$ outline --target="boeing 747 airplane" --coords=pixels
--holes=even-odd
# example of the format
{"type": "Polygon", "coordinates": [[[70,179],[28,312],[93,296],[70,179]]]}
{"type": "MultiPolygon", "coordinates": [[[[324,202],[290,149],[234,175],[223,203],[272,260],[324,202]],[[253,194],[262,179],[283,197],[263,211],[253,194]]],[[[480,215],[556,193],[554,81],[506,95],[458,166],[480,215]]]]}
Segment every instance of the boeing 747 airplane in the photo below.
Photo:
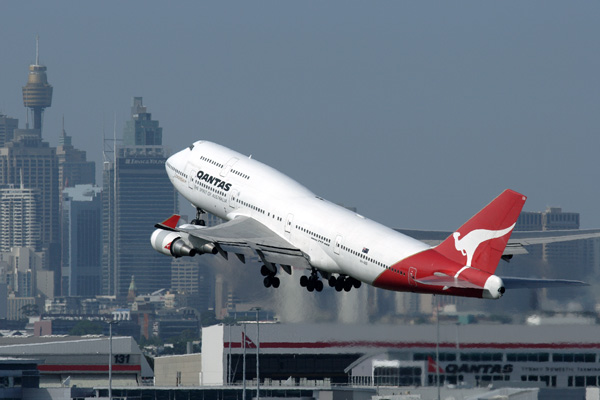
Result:
{"type": "Polygon", "coordinates": [[[261,270],[265,287],[277,287],[281,284],[277,274],[281,271],[292,275],[292,266],[309,272],[300,276],[299,283],[309,291],[323,291],[323,278],[338,291],[350,291],[363,283],[390,290],[496,299],[502,297],[506,289],[585,285],[579,281],[501,277],[494,275],[500,259],[511,254],[506,247],[526,199],[524,195],[507,189],[438,245],[432,246],[377,223],[322,198],[282,173],[258,161],[217,144],[206,141],[198,141],[167,159],[166,166],[167,174],[177,191],[196,207],[197,217],[191,224],[178,225],[180,217],[176,215],[159,224],[150,239],[154,249],[166,255],[177,257],[208,253],[226,257],[234,253],[244,263],[245,255],[251,250],[262,262],[261,270]],[[205,211],[224,219],[225,223],[212,227],[204,227],[201,218],[205,211]]]}

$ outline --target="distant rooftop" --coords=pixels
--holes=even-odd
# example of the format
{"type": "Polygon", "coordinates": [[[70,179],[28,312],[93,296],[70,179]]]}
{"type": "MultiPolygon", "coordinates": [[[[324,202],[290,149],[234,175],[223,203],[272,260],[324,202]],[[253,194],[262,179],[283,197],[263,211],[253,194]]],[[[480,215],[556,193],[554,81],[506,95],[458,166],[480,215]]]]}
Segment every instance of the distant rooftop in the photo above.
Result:
{"type": "Polygon", "coordinates": [[[98,195],[102,192],[102,188],[91,184],[85,184],[81,185],[77,185],[73,187],[64,188],[63,192],[67,194],[73,201],[91,201],[98,195]]]}

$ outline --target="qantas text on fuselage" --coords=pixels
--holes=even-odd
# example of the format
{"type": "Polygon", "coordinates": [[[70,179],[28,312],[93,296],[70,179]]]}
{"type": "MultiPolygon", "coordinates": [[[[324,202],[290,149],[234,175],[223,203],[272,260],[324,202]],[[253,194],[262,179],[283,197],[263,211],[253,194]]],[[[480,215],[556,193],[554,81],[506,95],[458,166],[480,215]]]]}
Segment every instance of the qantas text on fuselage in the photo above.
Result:
{"type": "Polygon", "coordinates": [[[299,283],[311,292],[324,290],[323,279],[338,291],[358,288],[363,283],[390,290],[498,299],[509,288],[579,285],[584,283],[576,281],[511,278],[495,276],[495,271],[505,249],[526,197],[508,188],[440,244],[433,247],[325,200],[282,173],[258,161],[227,148],[207,141],[199,141],[170,157],[166,163],[166,171],[176,190],[197,208],[197,218],[190,224],[178,225],[179,217],[173,216],[158,225],[151,238],[152,246],[161,253],[176,257],[208,253],[225,257],[234,254],[244,263],[246,253],[251,252],[259,257],[265,286],[278,288],[280,282],[278,273],[297,274],[299,269],[308,272],[300,274],[299,283]],[[212,213],[227,222],[214,227],[203,227],[202,216],[204,212],[212,213]]]}

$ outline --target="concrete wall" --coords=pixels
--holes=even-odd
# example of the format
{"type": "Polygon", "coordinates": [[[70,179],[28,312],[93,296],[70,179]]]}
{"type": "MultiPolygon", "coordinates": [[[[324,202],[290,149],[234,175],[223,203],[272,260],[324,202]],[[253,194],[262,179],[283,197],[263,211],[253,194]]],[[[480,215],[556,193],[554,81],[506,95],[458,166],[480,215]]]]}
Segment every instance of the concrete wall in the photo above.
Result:
{"type": "MultiPolygon", "coordinates": [[[[224,338],[224,331],[225,327],[222,325],[215,325],[202,329],[202,352],[203,356],[202,361],[202,380],[201,385],[221,385],[225,384],[224,347],[223,348],[224,338]]],[[[240,334],[239,339],[241,342],[241,336],[240,334]]]]}
{"type": "Polygon", "coordinates": [[[155,358],[154,370],[155,376],[155,386],[197,386],[201,385],[200,378],[200,374],[202,370],[202,358],[201,354],[190,354],[186,355],[182,355],[159,357],[155,358]]]}

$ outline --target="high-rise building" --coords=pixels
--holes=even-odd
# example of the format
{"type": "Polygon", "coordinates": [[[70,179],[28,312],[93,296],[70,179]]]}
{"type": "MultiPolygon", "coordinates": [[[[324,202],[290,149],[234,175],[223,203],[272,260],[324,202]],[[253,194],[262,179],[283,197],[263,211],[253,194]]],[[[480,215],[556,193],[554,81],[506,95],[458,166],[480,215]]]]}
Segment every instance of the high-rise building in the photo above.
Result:
{"type": "Polygon", "coordinates": [[[0,113],[0,147],[4,147],[6,143],[13,139],[13,131],[18,128],[18,119],[12,118],[0,113]]]}
{"type": "Polygon", "coordinates": [[[63,189],[62,216],[63,235],[62,256],[62,296],[95,296],[101,294],[102,246],[102,229],[101,224],[102,211],[101,188],[89,184],[63,189]]]}
{"type": "Polygon", "coordinates": [[[47,68],[39,63],[39,40],[36,38],[36,60],[35,64],[29,66],[28,82],[22,89],[24,106],[31,109],[33,115],[34,129],[42,130],[42,116],[45,108],[50,107],[52,102],[53,87],[48,83],[46,72],[47,68]]]}
{"type": "MultiPolygon", "coordinates": [[[[159,139],[155,145],[140,144],[118,147],[111,161],[106,157],[103,174],[103,293],[123,298],[127,296],[129,284],[133,275],[139,294],[151,293],[162,288],[169,288],[171,281],[171,259],[152,251],[149,245],[149,239],[154,229],[154,225],[177,211],[177,194],[170,182],[165,171],[165,164],[168,152],[159,139]]],[[[139,115],[134,107],[132,111],[132,121],[139,115]]]]}
{"type": "Polygon", "coordinates": [[[124,131],[123,143],[125,146],[140,145],[149,145],[153,146],[158,145],[162,145],[162,129],[159,125],[159,122],[151,119],[151,113],[147,113],[147,108],[143,104],[142,97],[134,97],[131,112],[131,120],[126,121],[124,131]]]}
{"type": "MultiPolygon", "coordinates": [[[[563,212],[561,208],[555,207],[548,207],[544,212],[521,212],[514,231],[542,231],[565,230],[576,230],[580,228],[580,214],[573,212],[563,212]]],[[[585,263],[582,257],[586,256],[580,252],[581,241],[571,241],[569,242],[553,243],[537,246],[541,251],[543,261],[558,264],[563,264],[567,263],[572,265],[573,261],[577,259],[577,264],[585,263]]],[[[574,271],[571,268],[569,272],[571,275],[574,271]]],[[[578,279],[584,279],[581,275],[578,279]]],[[[575,277],[570,275],[572,280],[575,277]]],[[[533,250],[535,254],[535,248],[530,250],[533,250]]]]}
{"type": "Polygon", "coordinates": [[[41,228],[37,216],[37,211],[39,199],[39,191],[36,189],[30,189],[24,188],[22,184],[20,188],[9,187],[0,190],[0,252],[8,252],[14,247],[28,247],[34,250],[40,250],[41,246],[40,240],[41,228]]]}
{"type": "MultiPolygon", "coordinates": [[[[38,193],[36,224],[39,225],[41,248],[48,252],[47,267],[59,274],[59,219],[58,164],[55,149],[49,146],[48,142],[43,142],[38,129],[15,129],[13,140],[0,149],[0,187],[21,187],[25,189],[36,189],[38,193]]],[[[0,243],[11,239],[0,237],[0,243]]]]}
{"type": "Polygon", "coordinates": [[[95,185],[95,163],[92,161],[87,161],[86,152],[75,148],[72,144],[72,140],[71,136],[67,135],[64,126],[64,116],[63,123],[62,132],[59,138],[59,144],[56,149],[56,153],[58,158],[59,180],[59,189],[61,193],[64,188],[87,184],[95,185]]]}
{"type": "Polygon", "coordinates": [[[43,258],[41,254],[28,247],[14,247],[7,251],[0,252],[0,261],[8,267],[6,271],[7,277],[6,282],[10,292],[20,297],[35,297],[38,295],[37,280],[37,273],[42,270],[43,258]]]}

